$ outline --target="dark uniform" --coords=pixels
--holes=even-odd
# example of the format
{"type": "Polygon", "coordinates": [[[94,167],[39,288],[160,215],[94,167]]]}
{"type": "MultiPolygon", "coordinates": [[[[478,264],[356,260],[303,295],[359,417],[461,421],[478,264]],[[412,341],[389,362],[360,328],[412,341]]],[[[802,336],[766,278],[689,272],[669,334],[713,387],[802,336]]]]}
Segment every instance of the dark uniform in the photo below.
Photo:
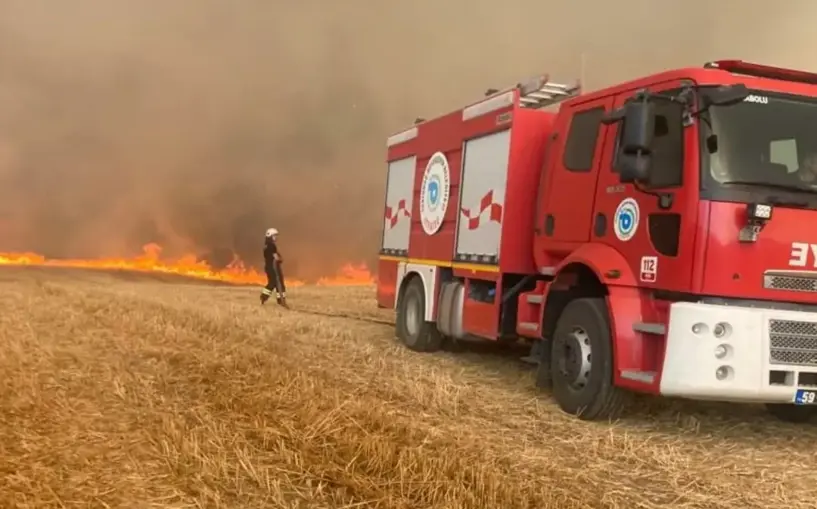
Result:
{"type": "Polygon", "coordinates": [[[276,243],[271,237],[266,237],[264,249],[265,271],[267,278],[267,285],[262,289],[260,298],[262,306],[275,291],[277,303],[288,308],[286,301],[286,289],[284,277],[281,264],[281,258],[276,243]]]}

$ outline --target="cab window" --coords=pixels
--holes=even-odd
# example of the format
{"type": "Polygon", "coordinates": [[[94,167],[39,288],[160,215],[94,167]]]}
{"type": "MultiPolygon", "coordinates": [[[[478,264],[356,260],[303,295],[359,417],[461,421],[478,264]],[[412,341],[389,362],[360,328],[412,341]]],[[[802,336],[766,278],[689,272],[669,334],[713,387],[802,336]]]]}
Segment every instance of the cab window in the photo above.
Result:
{"type": "Polygon", "coordinates": [[[804,191],[813,192],[817,189],[817,142],[813,134],[813,127],[817,114],[817,103],[813,99],[762,92],[753,95],[762,101],[745,101],[735,105],[712,108],[707,112],[712,125],[711,132],[717,135],[717,151],[709,154],[709,168],[711,179],[718,183],[751,183],[757,190],[761,185],[799,187],[804,191]]]}
{"type": "Polygon", "coordinates": [[[792,138],[773,140],[769,142],[769,159],[770,163],[785,166],[787,173],[793,173],[797,171],[799,167],[797,144],[797,140],[792,138]]]}
{"type": "Polygon", "coordinates": [[[569,128],[563,156],[563,165],[567,170],[575,172],[588,172],[592,170],[595,151],[602,119],[605,112],[603,106],[574,113],[569,128]]]}

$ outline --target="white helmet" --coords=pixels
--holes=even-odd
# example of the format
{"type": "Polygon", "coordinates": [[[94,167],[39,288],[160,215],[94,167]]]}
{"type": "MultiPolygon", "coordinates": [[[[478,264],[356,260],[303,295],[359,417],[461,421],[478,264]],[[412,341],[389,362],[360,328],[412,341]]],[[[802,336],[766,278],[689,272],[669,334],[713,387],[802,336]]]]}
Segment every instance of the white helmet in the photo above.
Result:
{"type": "Polygon", "coordinates": [[[266,231],[265,235],[267,238],[271,238],[277,236],[279,232],[276,228],[268,228],[266,231]]]}

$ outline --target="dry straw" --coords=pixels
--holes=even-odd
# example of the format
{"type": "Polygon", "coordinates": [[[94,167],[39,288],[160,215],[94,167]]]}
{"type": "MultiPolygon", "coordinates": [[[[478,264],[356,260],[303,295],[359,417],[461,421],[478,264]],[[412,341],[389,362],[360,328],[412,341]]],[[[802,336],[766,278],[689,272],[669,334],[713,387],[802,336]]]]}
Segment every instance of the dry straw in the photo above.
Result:
{"type": "Polygon", "coordinates": [[[778,424],[753,407],[672,403],[642,399],[633,416],[614,424],[588,424],[561,414],[547,396],[532,390],[531,374],[511,357],[493,352],[414,354],[395,343],[390,326],[356,319],[391,320],[391,313],[374,307],[373,289],[299,289],[292,292],[293,312],[258,307],[256,290],[90,272],[11,268],[0,270],[0,507],[243,508],[505,508],[813,508],[817,499],[817,434],[814,427],[778,424]],[[306,313],[349,314],[351,318],[336,318],[306,313]]]}

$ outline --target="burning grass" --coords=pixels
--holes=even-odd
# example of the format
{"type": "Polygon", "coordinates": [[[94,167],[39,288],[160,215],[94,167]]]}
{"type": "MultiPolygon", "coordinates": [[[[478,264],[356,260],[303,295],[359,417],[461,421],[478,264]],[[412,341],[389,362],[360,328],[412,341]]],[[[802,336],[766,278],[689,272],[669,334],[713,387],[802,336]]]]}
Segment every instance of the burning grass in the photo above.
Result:
{"type": "MultiPolygon", "coordinates": [[[[266,276],[253,267],[249,267],[236,254],[226,267],[219,269],[212,267],[207,261],[201,260],[193,253],[178,258],[168,259],[162,255],[162,247],[154,243],[144,245],[142,255],[126,258],[66,259],[52,259],[36,253],[16,253],[0,252],[0,266],[30,266],[109,271],[125,271],[129,273],[148,274],[155,277],[159,275],[184,277],[197,280],[233,284],[266,284],[266,276]]],[[[365,264],[354,264],[346,263],[334,276],[324,277],[312,282],[318,286],[366,286],[373,285],[375,281],[365,264]]],[[[288,277],[287,282],[288,287],[303,286],[306,282],[288,277]]]]}
{"type": "Polygon", "coordinates": [[[358,320],[310,315],[309,310],[388,320],[392,314],[375,308],[371,288],[298,288],[292,292],[293,312],[258,307],[255,288],[175,284],[153,279],[123,280],[114,273],[8,268],[0,269],[0,335],[0,507],[33,507],[414,508],[722,508],[813,507],[817,494],[817,432],[813,427],[778,424],[754,408],[645,401],[636,415],[614,425],[583,423],[561,414],[548,399],[532,390],[531,374],[507,356],[470,353],[429,355],[410,353],[395,342],[390,327],[358,320]]]}

